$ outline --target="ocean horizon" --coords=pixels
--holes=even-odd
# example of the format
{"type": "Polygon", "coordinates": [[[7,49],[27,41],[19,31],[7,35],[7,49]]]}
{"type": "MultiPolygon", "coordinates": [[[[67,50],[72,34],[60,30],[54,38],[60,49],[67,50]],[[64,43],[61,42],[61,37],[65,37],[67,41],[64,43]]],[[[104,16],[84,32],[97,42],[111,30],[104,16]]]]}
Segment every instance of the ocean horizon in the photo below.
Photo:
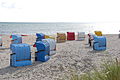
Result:
{"type": "Polygon", "coordinates": [[[88,33],[92,33],[96,30],[102,31],[104,35],[105,34],[118,34],[119,32],[120,27],[120,23],[107,23],[103,22],[99,23],[90,22],[86,23],[74,22],[0,22],[0,34],[31,34],[40,33],[44,33],[48,35],[52,35],[57,33],[58,32],[64,32],[62,33],[69,32],[85,32],[86,34],[88,33]]]}

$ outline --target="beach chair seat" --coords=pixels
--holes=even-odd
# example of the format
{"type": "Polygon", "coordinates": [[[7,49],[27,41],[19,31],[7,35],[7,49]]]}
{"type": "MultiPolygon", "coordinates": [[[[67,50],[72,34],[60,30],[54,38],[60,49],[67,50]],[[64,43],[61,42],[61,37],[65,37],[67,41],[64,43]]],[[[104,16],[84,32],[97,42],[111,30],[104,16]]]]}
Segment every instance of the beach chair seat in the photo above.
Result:
{"type": "Polygon", "coordinates": [[[56,52],[56,43],[54,39],[48,39],[50,38],[46,39],[42,39],[43,42],[47,42],[48,43],[50,47],[50,51],[49,55],[54,55],[56,52]]]}
{"type": "Polygon", "coordinates": [[[31,58],[30,45],[26,44],[12,44],[11,49],[12,47],[11,51],[12,49],[12,54],[10,56],[10,65],[15,67],[19,67],[23,66],[32,65],[31,58]]]}
{"type": "Polygon", "coordinates": [[[82,41],[85,40],[85,32],[78,32],[78,37],[77,35],[78,39],[76,39],[82,41]]]}
{"type": "Polygon", "coordinates": [[[35,54],[35,61],[40,61],[45,62],[49,60],[50,58],[49,54],[50,52],[50,46],[48,42],[38,41],[35,43],[37,50],[37,52],[35,54]]]}
{"type": "Polygon", "coordinates": [[[42,41],[40,40],[45,39],[45,34],[41,33],[36,33],[37,39],[36,37],[36,41],[42,41]]]}
{"type": "Polygon", "coordinates": [[[98,36],[102,36],[102,32],[100,31],[94,31],[94,33],[98,36]]]}
{"type": "Polygon", "coordinates": [[[35,61],[39,61],[44,62],[48,61],[50,58],[50,57],[46,51],[39,51],[41,52],[36,52],[35,55],[35,61]]]}
{"type": "Polygon", "coordinates": [[[57,43],[66,42],[66,34],[64,33],[57,33],[57,43]]]}
{"type": "Polygon", "coordinates": [[[93,49],[96,50],[101,51],[102,50],[106,50],[106,37],[104,36],[94,36],[93,49]]]}
{"type": "Polygon", "coordinates": [[[75,40],[75,33],[73,32],[67,32],[67,40],[75,40]]]}

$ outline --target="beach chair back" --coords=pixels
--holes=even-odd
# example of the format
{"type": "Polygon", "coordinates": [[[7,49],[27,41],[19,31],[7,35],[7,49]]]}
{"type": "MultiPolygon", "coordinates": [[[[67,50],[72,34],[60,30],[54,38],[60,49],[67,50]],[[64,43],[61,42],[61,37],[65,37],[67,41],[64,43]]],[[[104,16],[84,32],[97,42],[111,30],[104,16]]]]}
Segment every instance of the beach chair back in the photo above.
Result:
{"type": "Polygon", "coordinates": [[[106,50],[106,37],[104,36],[94,36],[94,40],[93,47],[94,50],[106,50]]]}
{"type": "Polygon", "coordinates": [[[58,43],[65,42],[66,42],[66,34],[64,33],[57,33],[57,41],[58,43]]]}
{"type": "Polygon", "coordinates": [[[37,52],[35,52],[35,61],[40,61],[45,62],[49,60],[50,58],[49,54],[50,50],[50,47],[48,43],[46,42],[41,41],[37,41],[35,44],[37,49],[37,52]]]}
{"type": "Polygon", "coordinates": [[[26,44],[12,44],[11,46],[12,50],[11,48],[12,52],[12,53],[10,57],[10,65],[13,66],[18,67],[22,66],[31,65],[32,64],[31,59],[30,45],[26,44]]]}
{"type": "Polygon", "coordinates": [[[36,37],[36,41],[42,41],[40,40],[45,39],[45,34],[41,33],[36,33],[37,39],[36,37]]]}
{"type": "Polygon", "coordinates": [[[78,37],[77,35],[79,41],[80,39],[81,41],[85,39],[85,32],[78,32],[78,37]]]}
{"type": "Polygon", "coordinates": [[[11,43],[12,44],[18,44],[22,43],[22,36],[20,35],[11,35],[10,38],[12,38],[11,43]]]}
{"type": "Polygon", "coordinates": [[[100,31],[94,31],[94,33],[98,36],[102,36],[102,32],[100,31]]]}
{"type": "Polygon", "coordinates": [[[73,32],[67,32],[67,40],[75,40],[75,33],[73,32]]]}
{"type": "Polygon", "coordinates": [[[35,44],[37,49],[37,51],[47,51],[49,54],[50,48],[50,47],[49,43],[41,41],[37,41],[35,44]]]}
{"type": "Polygon", "coordinates": [[[46,39],[42,39],[43,42],[47,42],[50,46],[50,54],[48,55],[54,55],[56,52],[56,43],[54,39],[48,39],[50,38],[46,39]]]}

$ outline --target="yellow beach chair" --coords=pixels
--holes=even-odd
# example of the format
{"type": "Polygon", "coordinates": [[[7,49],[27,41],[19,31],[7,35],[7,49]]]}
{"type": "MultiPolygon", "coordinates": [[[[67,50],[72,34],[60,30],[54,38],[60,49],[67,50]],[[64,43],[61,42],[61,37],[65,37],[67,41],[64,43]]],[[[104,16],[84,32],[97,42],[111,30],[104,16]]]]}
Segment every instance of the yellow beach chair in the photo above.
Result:
{"type": "Polygon", "coordinates": [[[45,34],[45,39],[50,38],[50,39],[54,39],[55,41],[55,37],[50,36],[46,35],[45,34]]]}
{"type": "Polygon", "coordinates": [[[66,34],[64,33],[57,33],[57,41],[58,43],[65,42],[66,42],[66,34]]]}
{"type": "Polygon", "coordinates": [[[102,32],[100,31],[94,31],[94,33],[98,36],[102,36],[102,32]]]}

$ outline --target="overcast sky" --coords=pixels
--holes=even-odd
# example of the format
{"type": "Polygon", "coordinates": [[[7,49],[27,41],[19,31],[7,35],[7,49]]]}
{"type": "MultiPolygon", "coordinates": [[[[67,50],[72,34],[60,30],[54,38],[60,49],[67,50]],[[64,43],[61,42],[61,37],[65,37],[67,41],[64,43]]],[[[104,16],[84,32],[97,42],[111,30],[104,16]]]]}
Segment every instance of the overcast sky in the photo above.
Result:
{"type": "Polygon", "coordinates": [[[120,20],[120,0],[0,0],[0,22],[119,22],[120,20]]]}

